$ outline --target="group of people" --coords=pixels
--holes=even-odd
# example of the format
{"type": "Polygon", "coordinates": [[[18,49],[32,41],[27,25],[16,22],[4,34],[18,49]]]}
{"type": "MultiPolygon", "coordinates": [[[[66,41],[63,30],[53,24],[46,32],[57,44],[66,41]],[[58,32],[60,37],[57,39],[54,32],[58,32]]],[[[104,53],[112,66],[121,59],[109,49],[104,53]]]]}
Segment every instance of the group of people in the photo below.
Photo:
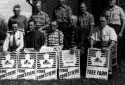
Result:
{"type": "MultiPolygon", "coordinates": [[[[37,51],[39,51],[42,46],[61,46],[63,51],[63,49],[70,49],[72,54],[75,49],[80,49],[81,51],[81,61],[85,63],[86,63],[87,59],[87,51],[89,47],[94,48],[109,49],[119,41],[120,37],[122,37],[123,32],[125,27],[125,14],[122,8],[117,5],[116,4],[116,0],[109,0],[109,3],[107,7],[102,14],[99,19],[100,23],[100,25],[95,27],[94,16],[90,13],[87,11],[87,7],[85,3],[81,3],[80,7],[81,11],[79,16],[74,15],[70,6],[66,5],[65,2],[67,0],[59,0],[60,3],[59,6],[54,9],[52,21],[50,19],[47,13],[43,12],[41,9],[41,1],[38,1],[35,6],[36,8],[36,13],[30,17],[29,22],[26,17],[22,15],[20,15],[20,5],[15,5],[13,8],[14,16],[11,17],[8,22],[9,32],[8,30],[7,35],[5,41],[3,45],[3,51],[7,52],[8,51],[15,51],[20,52],[18,51],[23,51],[24,48],[33,48],[37,51]]],[[[87,66],[85,65],[80,65],[83,66],[81,70],[85,67],[87,66]]],[[[119,50],[120,42],[119,44],[118,48],[119,50]]]]}

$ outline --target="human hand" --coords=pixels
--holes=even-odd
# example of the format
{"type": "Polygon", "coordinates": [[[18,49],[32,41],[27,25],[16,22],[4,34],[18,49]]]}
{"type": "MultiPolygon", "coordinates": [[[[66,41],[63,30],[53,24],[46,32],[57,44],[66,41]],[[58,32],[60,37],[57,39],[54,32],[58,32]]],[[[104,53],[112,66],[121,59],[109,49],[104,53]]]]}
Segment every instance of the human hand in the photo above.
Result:
{"type": "Polygon", "coordinates": [[[74,47],[70,49],[70,54],[73,55],[75,53],[76,47],[74,47]]]}
{"type": "Polygon", "coordinates": [[[123,34],[122,30],[118,35],[118,38],[121,38],[123,34]]]}

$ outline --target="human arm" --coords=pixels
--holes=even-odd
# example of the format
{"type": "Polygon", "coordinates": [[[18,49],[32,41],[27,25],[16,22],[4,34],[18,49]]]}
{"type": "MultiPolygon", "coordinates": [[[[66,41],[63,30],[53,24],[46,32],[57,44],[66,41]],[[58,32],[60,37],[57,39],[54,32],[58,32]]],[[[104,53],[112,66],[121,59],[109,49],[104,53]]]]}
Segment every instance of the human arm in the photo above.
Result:
{"type": "Polygon", "coordinates": [[[59,35],[59,44],[63,49],[63,45],[64,35],[60,30],[58,37],[59,35]]]}
{"type": "Polygon", "coordinates": [[[121,17],[121,21],[122,25],[121,26],[121,30],[118,35],[120,37],[122,37],[125,26],[125,14],[122,8],[120,12],[121,17]]]}
{"type": "Polygon", "coordinates": [[[94,40],[92,39],[90,39],[90,47],[93,48],[94,46],[93,47],[94,44],[94,40]]]}
{"type": "Polygon", "coordinates": [[[9,48],[9,40],[10,34],[7,33],[7,35],[3,44],[3,52],[7,52],[9,48]]]}
{"type": "Polygon", "coordinates": [[[50,19],[48,15],[48,14],[45,13],[45,25],[40,28],[39,31],[46,30],[50,25],[50,19]]]}
{"type": "Polygon", "coordinates": [[[95,23],[94,18],[92,14],[91,13],[89,18],[90,28],[90,32],[88,38],[92,35],[94,28],[95,23]]]}
{"type": "Polygon", "coordinates": [[[117,35],[114,29],[112,29],[108,32],[111,32],[109,33],[110,37],[110,42],[111,42],[109,46],[108,45],[108,49],[110,49],[116,44],[117,40],[117,35]]]}
{"type": "Polygon", "coordinates": [[[12,24],[11,17],[8,21],[8,28],[10,31],[12,27],[11,26],[12,24]]]}
{"type": "Polygon", "coordinates": [[[19,33],[20,37],[20,40],[19,45],[17,49],[14,51],[18,52],[22,50],[24,46],[24,37],[23,32],[21,32],[19,33]]]}

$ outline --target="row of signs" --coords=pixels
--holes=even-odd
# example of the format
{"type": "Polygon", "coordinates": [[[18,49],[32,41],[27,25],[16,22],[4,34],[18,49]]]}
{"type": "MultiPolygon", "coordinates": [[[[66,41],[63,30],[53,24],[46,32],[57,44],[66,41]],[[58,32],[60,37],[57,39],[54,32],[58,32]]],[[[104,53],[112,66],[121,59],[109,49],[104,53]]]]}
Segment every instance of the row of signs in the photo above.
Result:
{"type": "MultiPolygon", "coordinates": [[[[29,79],[40,80],[44,80],[57,79],[57,78],[61,79],[65,79],[80,78],[80,54],[79,50],[76,50],[74,54],[70,54],[70,51],[68,50],[62,50],[64,51],[56,52],[54,51],[50,52],[32,53],[18,53],[20,54],[12,53],[8,53],[4,55],[2,53],[0,56],[0,79],[29,79]]],[[[109,63],[110,51],[108,50],[104,50],[93,48],[92,48],[88,49],[87,67],[86,70],[86,78],[90,78],[105,79],[107,80],[108,79],[109,63]]]]}
{"type": "Polygon", "coordinates": [[[62,79],[80,78],[80,54],[78,50],[72,55],[69,52],[69,50],[63,50],[65,51],[57,52],[50,52],[32,53],[20,53],[18,54],[14,53],[0,54],[0,79],[27,79],[40,80],[44,80],[57,79],[58,76],[56,75],[59,75],[59,78],[62,79]]]}

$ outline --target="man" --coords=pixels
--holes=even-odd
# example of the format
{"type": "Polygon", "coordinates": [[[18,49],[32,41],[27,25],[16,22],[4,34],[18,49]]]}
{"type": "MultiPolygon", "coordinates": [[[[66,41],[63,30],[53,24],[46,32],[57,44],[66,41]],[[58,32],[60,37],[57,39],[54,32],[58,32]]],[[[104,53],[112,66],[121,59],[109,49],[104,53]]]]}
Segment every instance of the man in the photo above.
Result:
{"type": "Polygon", "coordinates": [[[123,31],[125,27],[125,14],[123,9],[117,5],[116,4],[116,0],[109,0],[109,4],[107,8],[105,9],[104,13],[107,19],[109,25],[114,28],[116,32],[119,37],[122,37],[123,31]]]}
{"type": "Polygon", "coordinates": [[[122,51],[121,53],[122,49],[121,51],[122,47],[125,47],[121,45],[123,44],[121,43],[122,41],[121,37],[122,37],[125,26],[125,14],[123,9],[117,5],[116,4],[116,0],[109,0],[109,2],[108,6],[104,11],[104,13],[107,19],[109,25],[114,28],[117,34],[118,38],[118,64],[120,65],[121,64],[121,60],[120,59],[122,55],[121,56],[122,51]]]}
{"type": "Polygon", "coordinates": [[[71,15],[70,22],[70,27],[69,25],[70,33],[69,31],[70,36],[68,40],[69,42],[69,48],[74,48],[72,47],[79,48],[80,48],[82,44],[80,43],[82,42],[80,32],[81,34],[80,27],[78,25],[78,17],[74,15],[71,15]]]}
{"type": "Polygon", "coordinates": [[[68,46],[69,45],[67,41],[68,41],[68,38],[67,37],[71,36],[68,34],[69,30],[68,28],[70,21],[70,17],[72,14],[72,9],[64,3],[67,1],[63,0],[59,0],[59,6],[54,10],[53,19],[54,20],[56,20],[58,24],[59,28],[59,30],[63,32],[64,36],[64,48],[66,49],[68,46]]]}
{"type": "Polygon", "coordinates": [[[9,21],[8,22],[8,26],[10,31],[12,27],[11,27],[13,22],[17,22],[19,24],[19,28],[18,29],[23,31],[24,33],[26,31],[27,27],[27,18],[25,16],[21,15],[20,14],[21,9],[20,11],[20,5],[15,5],[13,8],[14,16],[10,17],[9,21]]]}
{"type": "MultiPolygon", "coordinates": [[[[110,49],[110,50],[116,45],[117,39],[117,35],[114,29],[107,24],[107,20],[106,20],[105,16],[101,16],[100,19],[100,25],[99,29],[92,33],[91,37],[90,35],[91,43],[91,48],[95,47],[93,48],[99,48],[103,50],[110,49]]],[[[109,74],[112,74],[111,70],[112,66],[111,68],[112,64],[111,66],[112,62],[110,60],[109,74]]],[[[113,50],[115,50],[114,48],[113,50]]],[[[110,58],[111,60],[111,57],[110,58]]]]}
{"type": "MultiPolygon", "coordinates": [[[[81,33],[80,34],[82,41],[81,40],[82,48],[82,56],[83,56],[85,57],[80,59],[83,59],[84,63],[84,67],[82,69],[86,70],[85,65],[86,67],[87,57],[87,53],[88,49],[90,46],[89,39],[88,38],[91,34],[92,31],[95,24],[94,22],[94,18],[92,14],[87,11],[87,7],[84,1],[83,4],[82,2],[80,6],[81,12],[81,13],[78,19],[78,25],[79,23],[81,33]]],[[[84,71],[83,75],[83,77],[85,73],[84,71]]]]}
{"type": "Polygon", "coordinates": [[[84,45],[83,47],[84,43],[84,38],[85,40],[84,35],[83,33],[81,36],[81,30],[79,26],[78,25],[78,17],[74,15],[72,15],[70,19],[71,22],[69,23],[71,23],[69,28],[71,31],[72,32],[68,32],[71,34],[69,40],[70,43],[69,48],[71,49],[70,52],[72,54],[74,54],[74,52],[76,49],[80,49],[80,54],[81,52],[80,57],[80,62],[81,76],[84,76],[85,74],[86,64],[87,58],[88,57],[84,56],[83,52],[84,54],[84,45]]]}
{"type": "Polygon", "coordinates": [[[86,5],[83,1],[83,4],[82,2],[80,8],[81,6],[81,13],[78,20],[78,24],[79,24],[81,29],[81,33],[80,34],[82,39],[83,37],[84,41],[81,41],[85,43],[83,45],[85,49],[84,51],[86,51],[84,53],[86,54],[83,56],[87,56],[87,51],[88,47],[90,47],[89,41],[88,38],[92,31],[95,23],[94,24],[94,19],[93,15],[88,12],[87,9],[86,5]]]}
{"type": "Polygon", "coordinates": [[[45,37],[43,33],[37,29],[37,31],[35,28],[36,26],[34,21],[32,20],[31,19],[28,23],[28,26],[29,30],[26,34],[25,37],[26,40],[25,40],[27,44],[26,43],[26,48],[33,48],[37,51],[39,51],[39,50],[41,47],[42,46],[45,44],[45,37]]]}
{"type": "Polygon", "coordinates": [[[36,29],[37,29],[42,32],[45,32],[42,30],[44,30],[49,27],[50,22],[50,18],[49,18],[48,14],[42,11],[41,10],[41,1],[40,0],[38,1],[37,2],[35,6],[36,8],[36,13],[35,14],[31,16],[30,20],[33,20],[34,21],[36,25],[36,29]]]}
{"type": "Polygon", "coordinates": [[[87,8],[85,3],[83,3],[85,2],[81,3],[80,9],[81,7],[81,13],[79,17],[79,24],[81,28],[81,31],[84,32],[86,39],[88,38],[91,32],[92,31],[95,24],[94,22],[94,18],[92,14],[87,11],[87,8]]]}
{"type": "Polygon", "coordinates": [[[24,41],[23,38],[24,40],[23,36],[23,32],[18,30],[19,28],[19,26],[17,22],[13,22],[11,28],[12,26],[11,31],[8,31],[7,34],[6,38],[3,45],[3,51],[6,52],[8,51],[13,52],[14,51],[19,52],[23,50],[24,45],[24,41]]]}
{"type": "Polygon", "coordinates": [[[48,32],[47,37],[47,46],[61,46],[62,49],[63,47],[63,36],[64,36],[62,32],[58,30],[58,25],[56,21],[53,21],[51,24],[51,30],[48,32]]]}
{"type": "Polygon", "coordinates": [[[92,34],[90,37],[91,41],[91,48],[95,47],[98,48],[103,48],[103,47],[107,49],[111,49],[116,43],[117,39],[117,35],[114,29],[107,24],[107,21],[105,17],[103,16],[101,16],[100,19],[100,26],[98,30],[97,30],[93,33],[92,34]]]}

